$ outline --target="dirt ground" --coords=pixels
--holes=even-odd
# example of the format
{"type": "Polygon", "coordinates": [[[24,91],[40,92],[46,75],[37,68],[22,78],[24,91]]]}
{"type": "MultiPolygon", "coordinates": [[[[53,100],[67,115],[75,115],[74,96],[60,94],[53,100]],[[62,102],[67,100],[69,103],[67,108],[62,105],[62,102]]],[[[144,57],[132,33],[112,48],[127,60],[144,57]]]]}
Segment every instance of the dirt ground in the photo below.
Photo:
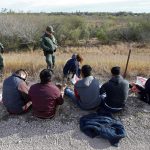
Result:
{"type": "Polygon", "coordinates": [[[59,109],[57,113],[55,118],[50,120],[51,119],[44,120],[36,118],[32,116],[32,111],[24,115],[17,116],[9,115],[2,104],[0,104],[0,150],[98,150],[96,149],[111,150],[115,149],[120,150],[150,150],[150,106],[143,102],[139,100],[131,93],[128,99],[127,105],[124,111],[120,113],[115,115],[115,117],[122,121],[125,127],[127,133],[127,137],[121,140],[118,148],[112,147],[108,141],[104,139],[100,138],[96,138],[92,139],[88,137],[81,132],[79,128],[79,121],[80,117],[84,115],[90,113],[88,112],[82,111],[71,103],[69,99],[65,98],[65,102],[59,109]]]}

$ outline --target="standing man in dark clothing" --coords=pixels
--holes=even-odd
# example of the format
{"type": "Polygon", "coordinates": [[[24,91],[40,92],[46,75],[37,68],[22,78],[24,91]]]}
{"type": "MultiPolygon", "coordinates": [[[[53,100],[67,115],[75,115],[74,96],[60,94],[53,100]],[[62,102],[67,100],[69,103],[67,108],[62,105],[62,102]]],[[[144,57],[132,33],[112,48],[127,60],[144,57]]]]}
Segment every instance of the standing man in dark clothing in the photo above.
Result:
{"type": "Polygon", "coordinates": [[[4,65],[3,63],[3,59],[1,55],[1,53],[2,55],[4,51],[4,47],[2,43],[0,43],[0,54],[1,52],[0,57],[0,77],[2,77],[4,65]]]}
{"type": "Polygon", "coordinates": [[[126,101],[128,97],[129,88],[129,84],[128,81],[124,80],[122,76],[120,74],[120,67],[116,66],[111,69],[112,77],[109,81],[102,85],[102,87],[100,89],[100,94],[103,95],[101,94],[105,94],[107,95],[103,96],[103,104],[104,108],[105,108],[110,111],[112,112],[116,112],[122,110],[125,105],[126,101]]]}
{"type": "Polygon", "coordinates": [[[43,119],[50,118],[54,117],[56,110],[56,109],[58,105],[62,105],[64,101],[63,98],[64,93],[62,88],[62,91],[54,84],[51,82],[52,72],[52,71],[48,69],[43,69],[40,74],[40,78],[41,82],[36,84],[32,85],[29,91],[29,95],[30,99],[32,102],[33,112],[36,117],[43,118],[43,119]]]}
{"type": "Polygon", "coordinates": [[[27,111],[31,104],[31,103],[28,98],[28,91],[29,89],[25,81],[27,77],[27,72],[25,70],[21,69],[18,70],[10,76],[4,80],[2,92],[2,99],[3,103],[7,110],[10,114],[19,114],[23,113],[27,111]]]}
{"type": "Polygon", "coordinates": [[[54,53],[56,52],[57,46],[57,42],[53,34],[54,32],[53,27],[51,26],[47,26],[46,30],[40,41],[41,47],[43,49],[44,55],[46,59],[47,67],[47,69],[52,69],[55,65],[55,57],[54,53]]]}

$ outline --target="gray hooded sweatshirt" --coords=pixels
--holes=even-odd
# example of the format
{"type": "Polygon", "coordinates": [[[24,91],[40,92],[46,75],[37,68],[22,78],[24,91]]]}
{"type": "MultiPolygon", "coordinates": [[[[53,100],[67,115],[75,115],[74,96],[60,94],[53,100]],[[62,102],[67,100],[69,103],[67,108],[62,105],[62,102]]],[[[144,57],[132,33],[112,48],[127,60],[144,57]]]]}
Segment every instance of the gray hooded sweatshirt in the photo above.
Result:
{"type": "Polygon", "coordinates": [[[101,89],[100,90],[100,94],[106,93],[106,104],[111,107],[114,108],[120,108],[124,107],[126,101],[128,96],[129,89],[129,85],[128,81],[124,80],[122,76],[119,75],[117,76],[112,77],[109,81],[102,85],[101,89]]]}
{"type": "Polygon", "coordinates": [[[79,103],[79,104],[83,109],[87,110],[95,108],[100,105],[101,101],[99,93],[99,89],[100,85],[99,81],[92,76],[88,76],[90,77],[83,78],[83,79],[78,81],[75,85],[75,89],[77,92],[80,98],[79,103]]]}

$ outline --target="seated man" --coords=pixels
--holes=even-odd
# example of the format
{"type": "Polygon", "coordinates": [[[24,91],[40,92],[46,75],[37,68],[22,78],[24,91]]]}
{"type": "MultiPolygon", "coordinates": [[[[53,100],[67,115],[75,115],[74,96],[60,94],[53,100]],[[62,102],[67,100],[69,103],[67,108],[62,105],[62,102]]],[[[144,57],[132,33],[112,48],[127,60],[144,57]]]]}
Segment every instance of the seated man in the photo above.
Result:
{"type": "Polygon", "coordinates": [[[63,97],[63,91],[60,91],[60,90],[56,85],[51,82],[52,75],[52,71],[48,69],[45,69],[40,72],[40,78],[41,82],[36,84],[32,85],[29,91],[29,96],[32,102],[32,104],[33,112],[36,117],[43,118],[43,119],[50,118],[54,117],[56,111],[56,107],[59,105],[62,105],[64,101],[62,97],[63,97]]]}
{"type": "Polygon", "coordinates": [[[19,70],[18,70],[9,77],[4,80],[2,94],[2,100],[4,105],[10,114],[20,114],[27,111],[27,110],[31,104],[31,103],[28,99],[28,89],[29,89],[25,81],[27,77],[27,72],[25,70],[21,69],[19,70]]]}
{"type": "Polygon", "coordinates": [[[130,86],[131,90],[139,95],[140,100],[141,100],[149,104],[150,104],[150,77],[143,86],[143,87],[139,85],[138,85],[135,83],[130,84],[130,86]]]}
{"type": "Polygon", "coordinates": [[[81,73],[82,79],[78,81],[77,82],[74,87],[74,92],[70,90],[72,89],[66,88],[65,90],[65,94],[72,99],[74,103],[78,105],[81,109],[86,110],[90,110],[96,108],[100,105],[101,101],[99,93],[99,89],[100,85],[99,81],[92,76],[91,74],[92,68],[88,65],[83,65],[81,69],[81,73]]]}
{"type": "Polygon", "coordinates": [[[101,96],[103,94],[107,94],[102,98],[104,98],[103,103],[102,102],[104,108],[110,111],[111,112],[116,112],[122,110],[122,109],[125,105],[128,95],[129,89],[129,85],[128,81],[124,80],[122,76],[120,74],[120,67],[116,66],[111,69],[112,77],[109,81],[102,85],[102,87],[100,88],[100,92],[101,96]]]}

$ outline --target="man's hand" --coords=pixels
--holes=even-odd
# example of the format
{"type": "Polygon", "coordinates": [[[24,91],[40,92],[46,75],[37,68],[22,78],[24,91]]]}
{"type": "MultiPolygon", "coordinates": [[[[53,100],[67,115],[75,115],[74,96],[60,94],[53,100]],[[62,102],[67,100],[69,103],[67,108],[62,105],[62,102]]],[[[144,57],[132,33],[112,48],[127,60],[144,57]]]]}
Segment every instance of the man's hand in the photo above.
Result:
{"type": "Polygon", "coordinates": [[[64,95],[64,90],[66,89],[67,85],[68,84],[63,84],[61,90],[62,98],[64,95]]]}
{"type": "Polygon", "coordinates": [[[25,111],[32,105],[32,102],[30,100],[29,102],[21,108],[25,111]]]}

